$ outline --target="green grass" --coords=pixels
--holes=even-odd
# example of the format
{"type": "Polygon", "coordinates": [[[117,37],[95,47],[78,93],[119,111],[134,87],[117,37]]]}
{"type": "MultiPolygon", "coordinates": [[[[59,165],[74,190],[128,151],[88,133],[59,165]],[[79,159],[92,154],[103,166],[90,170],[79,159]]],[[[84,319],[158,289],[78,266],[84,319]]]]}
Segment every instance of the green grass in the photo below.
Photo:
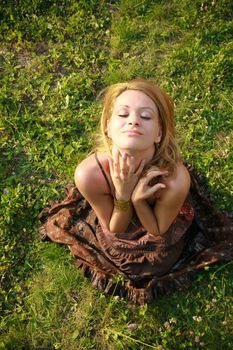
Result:
{"type": "Polygon", "coordinates": [[[1,27],[0,68],[0,182],[1,281],[2,317],[0,327],[0,350],[25,350],[40,348],[72,350],[91,349],[111,350],[126,349],[229,349],[233,348],[232,323],[232,295],[233,287],[232,262],[221,264],[196,274],[192,288],[156,300],[153,304],[141,308],[112,297],[105,297],[91,287],[89,283],[73,265],[73,260],[65,247],[48,242],[40,242],[38,235],[38,214],[51,200],[62,198],[64,186],[73,181],[75,165],[91,150],[94,143],[96,128],[99,122],[100,106],[95,98],[100,89],[111,83],[138,77],[153,78],[175,99],[177,133],[185,159],[206,176],[216,205],[223,209],[232,209],[232,126],[232,20],[233,6],[231,0],[205,1],[174,0],[170,1],[129,0],[113,1],[18,0],[14,1],[2,1],[0,12],[1,27]]]}

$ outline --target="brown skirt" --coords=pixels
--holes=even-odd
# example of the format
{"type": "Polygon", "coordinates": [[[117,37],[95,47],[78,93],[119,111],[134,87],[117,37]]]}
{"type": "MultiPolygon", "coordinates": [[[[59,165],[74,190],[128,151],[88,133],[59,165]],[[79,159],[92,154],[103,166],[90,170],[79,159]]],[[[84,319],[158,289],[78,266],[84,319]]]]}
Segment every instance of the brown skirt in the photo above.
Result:
{"type": "Polygon", "coordinates": [[[49,208],[45,208],[39,216],[43,224],[40,228],[41,238],[68,245],[71,252],[75,259],[76,266],[81,269],[83,275],[89,278],[94,287],[105,293],[118,295],[140,304],[153,301],[156,296],[166,294],[175,290],[188,287],[191,282],[191,276],[194,271],[219,261],[233,259],[233,224],[228,216],[216,210],[208,198],[206,186],[200,176],[196,175],[194,171],[189,169],[192,181],[190,193],[176,219],[166,233],[158,237],[153,236],[144,230],[135,215],[126,232],[120,233],[111,232],[101,227],[95,214],[91,207],[74,186],[70,186],[66,191],[66,197],[60,202],[53,202],[49,208]]]}

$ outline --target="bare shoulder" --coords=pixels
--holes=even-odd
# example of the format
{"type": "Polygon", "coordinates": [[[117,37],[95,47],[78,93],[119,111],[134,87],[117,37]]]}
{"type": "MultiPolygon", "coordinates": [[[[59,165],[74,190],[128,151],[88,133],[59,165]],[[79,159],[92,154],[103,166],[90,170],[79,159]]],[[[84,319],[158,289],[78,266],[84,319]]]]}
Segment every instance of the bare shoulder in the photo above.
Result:
{"type": "Polygon", "coordinates": [[[183,163],[179,163],[176,170],[174,178],[174,185],[175,185],[181,190],[182,188],[187,190],[187,187],[189,190],[190,184],[190,175],[187,169],[184,165],[183,163]]]}
{"type": "Polygon", "coordinates": [[[181,201],[185,199],[188,194],[190,187],[191,180],[190,177],[189,173],[187,169],[184,165],[183,163],[179,163],[177,166],[176,170],[172,176],[168,177],[168,178],[165,182],[167,186],[168,192],[167,190],[167,195],[170,197],[176,196],[181,199],[181,201]]]}
{"type": "Polygon", "coordinates": [[[179,163],[176,168],[176,169],[172,175],[168,175],[164,180],[165,188],[161,190],[161,195],[155,203],[154,212],[159,223],[160,233],[165,233],[173,222],[179,213],[189,192],[190,184],[190,176],[188,171],[185,166],[181,163],[179,163]]]}
{"type": "Polygon", "coordinates": [[[100,168],[100,167],[97,162],[94,153],[83,160],[76,168],[74,177],[75,183],[77,187],[83,195],[88,195],[88,193],[96,193],[96,192],[105,194],[104,193],[108,192],[108,187],[106,183],[106,181],[100,168]]]}

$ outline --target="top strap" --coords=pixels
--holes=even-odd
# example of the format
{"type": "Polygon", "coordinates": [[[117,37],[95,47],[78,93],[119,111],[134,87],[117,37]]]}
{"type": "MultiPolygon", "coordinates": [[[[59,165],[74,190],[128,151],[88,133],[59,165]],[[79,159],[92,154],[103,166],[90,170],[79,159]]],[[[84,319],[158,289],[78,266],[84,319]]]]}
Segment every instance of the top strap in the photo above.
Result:
{"type": "Polygon", "coordinates": [[[95,158],[105,179],[109,188],[110,192],[112,192],[111,186],[108,178],[106,174],[102,165],[97,156],[97,154],[95,151],[94,156],[95,154],[95,158]]]}

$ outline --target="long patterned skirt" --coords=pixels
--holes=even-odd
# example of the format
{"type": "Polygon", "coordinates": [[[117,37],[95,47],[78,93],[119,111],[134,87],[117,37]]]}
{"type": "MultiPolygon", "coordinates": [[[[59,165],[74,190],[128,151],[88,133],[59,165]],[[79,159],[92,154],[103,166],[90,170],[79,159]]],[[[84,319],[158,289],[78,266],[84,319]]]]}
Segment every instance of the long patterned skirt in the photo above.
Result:
{"type": "Polygon", "coordinates": [[[97,289],[105,293],[118,295],[139,304],[151,302],[156,296],[166,294],[178,289],[186,288],[191,284],[193,272],[211,264],[232,259],[233,255],[233,226],[230,216],[216,210],[209,199],[208,191],[201,177],[196,175],[194,171],[189,169],[192,181],[190,192],[180,212],[167,232],[161,236],[156,237],[145,231],[135,215],[126,232],[118,233],[111,232],[101,227],[95,214],[90,205],[74,186],[67,187],[65,198],[59,202],[53,202],[50,207],[43,210],[40,215],[40,219],[43,223],[40,229],[41,238],[68,245],[72,254],[75,258],[75,264],[97,289]]]}

